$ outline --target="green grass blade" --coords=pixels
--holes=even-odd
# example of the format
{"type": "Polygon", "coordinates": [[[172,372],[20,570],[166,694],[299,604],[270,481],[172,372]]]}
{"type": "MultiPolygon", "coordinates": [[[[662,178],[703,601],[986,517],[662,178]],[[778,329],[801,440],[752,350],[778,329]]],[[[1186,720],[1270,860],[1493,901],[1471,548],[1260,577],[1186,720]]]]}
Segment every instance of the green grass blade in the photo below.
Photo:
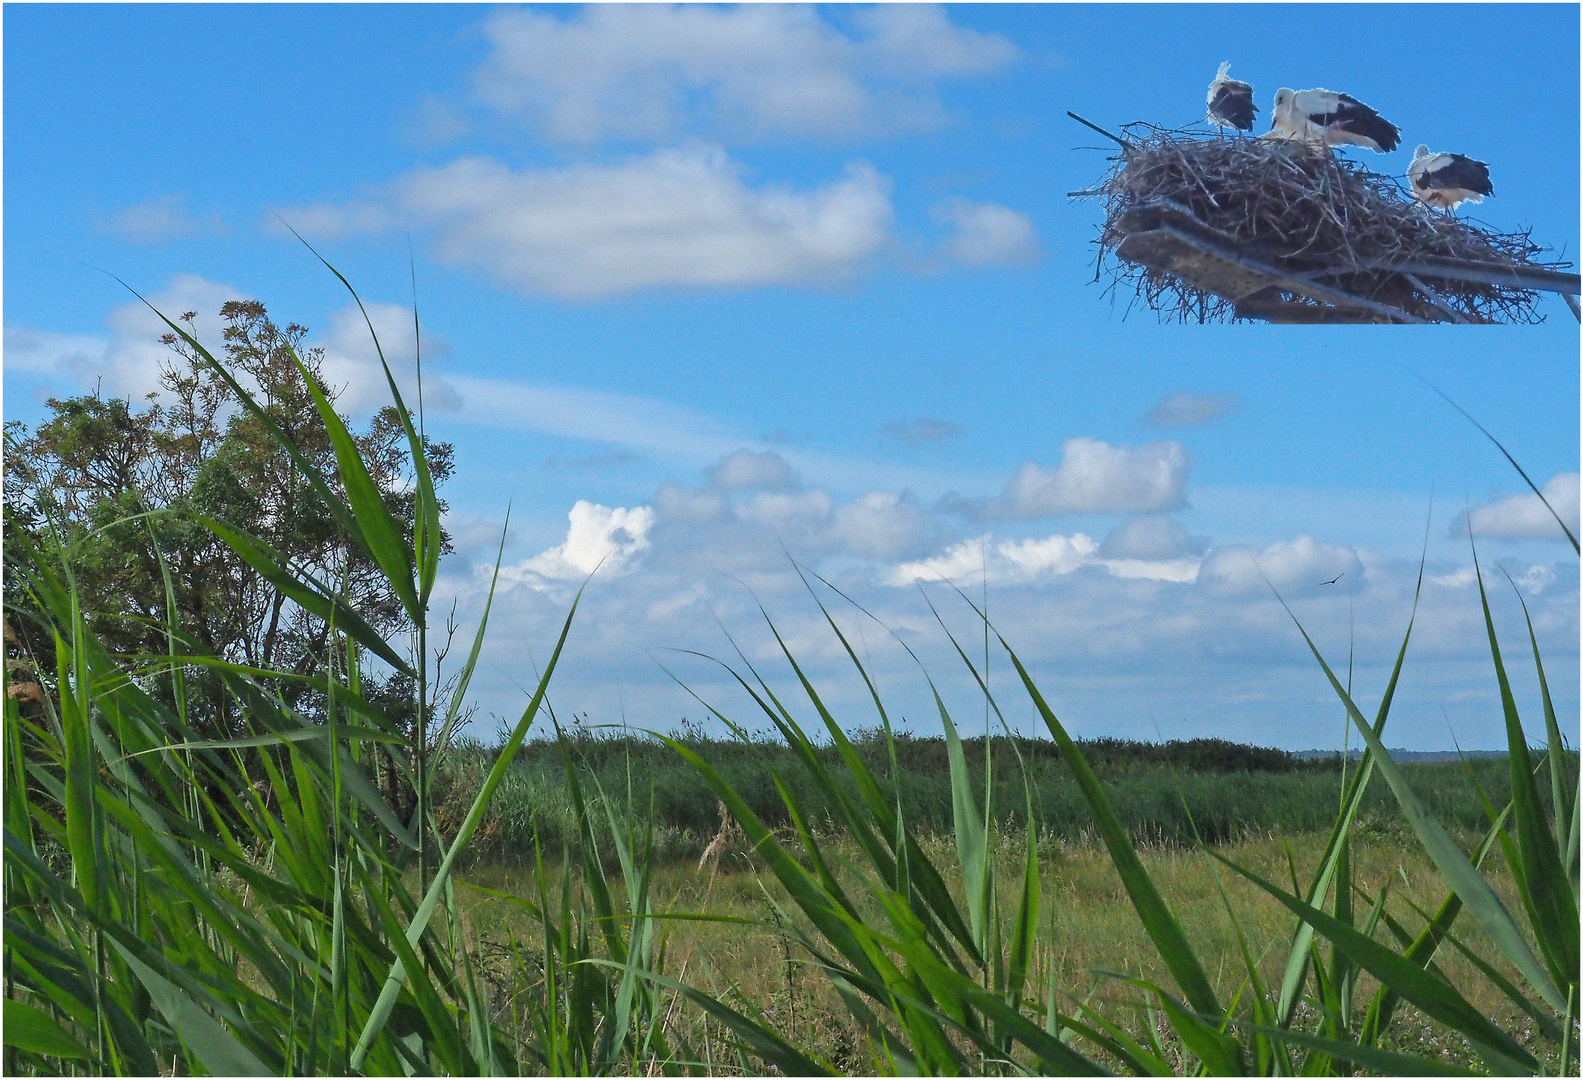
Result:
{"type": "MultiPolygon", "coordinates": [[[[1452,890],[1420,933],[1410,942],[1402,957],[1427,968],[1434,958],[1440,943],[1451,929],[1462,909],[1462,899],[1452,890]]],[[[1360,1040],[1371,1045],[1389,1027],[1399,998],[1390,988],[1382,986],[1377,991],[1367,1009],[1360,1040]]],[[[1502,834],[1511,808],[1509,804],[1498,816],[1476,850],[1471,861],[1477,869],[1494,845],[1498,835],[1502,834]]]]}
{"type": "MultiPolygon", "coordinates": [[[[455,861],[481,820],[484,812],[511,764],[544,698],[550,678],[557,665],[569,633],[582,593],[581,587],[571,606],[554,649],[531,699],[508,740],[501,750],[439,867],[427,893],[408,926],[407,937],[409,944],[415,944],[422,936],[439,901],[455,861]]],[[[350,1061],[351,1068],[357,1071],[361,1067],[373,1043],[388,1020],[405,977],[404,967],[399,957],[392,965],[387,979],[362,1031],[350,1061]]]]}
{"type": "MultiPolygon", "coordinates": [[[[1306,895],[1307,903],[1319,905],[1330,888],[1340,859],[1342,842],[1350,833],[1375,768],[1373,749],[1366,748],[1349,784],[1342,810],[1333,827],[1317,872],[1306,895]]],[[[1280,997],[1277,1006],[1277,1023],[1281,1026],[1289,1025],[1296,1010],[1309,961],[1313,930],[1307,923],[1298,922],[1283,972],[1280,997]]],[[[1376,737],[1382,737],[1414,628],[1417,608],[1422,595],[1432,514],[1426,520],[1423,544],[1410,617],[1374,721],[1373,730],[1376,737]]]]}
{"type": "Polygon", "coordinates": [[[69,1059],[91,1058],[92,1054],[78,1042],[76,1038],[47,1013],[22,1001],[8,998],[4,1002],[3,1027],[3,1044],[27,1052],[69,1059]]]}
{"type": "Polygon", "coordinates": [[[1507,733],[1514,813],[1522,866],[1518,882],[1538,942],[1557,984],[1564,986],[1576,985],[1579,980],[1579,911],[1562,865],[1554,833],[1550,832],[1534,781],[1535,771],[1501,654],[1475,551],[1474,564],[1491,656],[1494,664],[1507,733]]]}
{"type": "Polygon", "coordinates": [[[206,1069],[214,1076],[265,1076],[276,1074],[189,995],[142,962],[119,942],[111,938],[111,943],[148,991],[154,1004],[206,1069]]]}
{"type": "Polygon", "coordinates": [[[726,1027],[753,1053],[788,1076],[834,1076],[840,1074],[830,1066],[789,1043],[766,1024],[759,1023],[727,1006],[715,998],[681,982],[651,970],[590,958],[583,963],[623,970],[631,970],[634,975],[680,994],[726,1027]]]}
{"type": "Polygon", "coordinates": [[[1148,980],[1124,976],[1118,973],[1106,973],[1154,993],[1185,1047],[1199,1059],[1204,1071],[1213,1076],[1237,1076],[1245,1074],[1245,1065],[1240,1044],[1194,1013],[1162,988],[1148,980]]]}
{"type": "Polygon", "coordinates": [[[223,541],[240,557],[295,603],[327,622],[334,624],[399,671],[415,677],[415,673],[408,663],[339,595],[316,582],[306,582],[288,569],[278,553],[262,541],[215,519],[199,516],[198,520],[223,541]]]}
{"type": "MultiPolygon", "coordinates": [[[[417,613],[425,608],[436,576],[441,543],[441,533],[438,517],[438,504],[422,438],[415,428],[362,300],[351,283],[292,228],[293,235],[348,289],[364,318],[379,357],[393,401],[407,438],[416,476],[414,553],[419,579],[419,595],[413,599],[417,613]]],[[[414,302],[414,332],[418,336],[417,308],[414,302]]],[[[421,625],[422,615],[414,613],[413,620],[421,625]]],[[[406,587],[411,588],[410,568],[406,587]]],[[[421,396],[421,363],[419,372],[421,396]]],[[[417,343],[421,350],[421,336],[417,343]]]]}
{"type": "Polygon", "coordinates": [[[363,543],[389,582],[414,624],[421,626],[425,620],[425,607],[420,603],[413,581],[413,555],[369,471],[350,432],[301,359],[292,353],[329,435],[341,480],[355,521],[361,532],[363,543]]]}
{"type": "Polygon", "coordinates": [[[943,726],[947,750],[956,845],[961,868],[973,936],[981,954],[988,955],[987,924],[987,840],[984,822],[979,815],[970,774],[956,729],[942,700],[936,694],[935,701],[943,726]]]}
{"type": "Polygon", "coordinates": [[[441,728],[442,732],[449,730],[461,715],[461,708],[482,647],[496,589],[510,518],[510,509],[508,505],[490,585],[486,597],[486,602],[467,659],[458,674],[455,687],[441,728]]]}
{"type": "Polygon", "coordinates": [[[1362,715],[1290,607],[1280,599],[1369,748],[1376,765],[1394,793],[1401,809],[1432,861],[1494,941],[1501,954],[1521,972],[1548,1003],[1562,1012],[1566,1002],[1543,964],[1537,959],[1506,907],[1456,843],[1412,791],[1399,767],[1392,761],[1382,742],[1362,715]]]}
{"type": "Polygon", "coordinates": [[[1356,963],[1428,1015],[1437,1019],[1472,1042],[1493,1068],[1518,1072],[1534,1069],[1538,1064],[1531,1054],[1472,1005],[1457,990],[1369,937],[1215,852],[1209,852],[1218,861],[1268,893],[1348,955],[1356,963]]]}
{"type": "Polygon", "coordinates": [[[1017,655],[997,630],[996,637],[1006,651],[1095,816],[1108,851],[1141,921],[1170,973],[1194,1009],[1205,1016],[1222,1014],[1212,987],[1182,929],[1139,860],[1132,843],[1094,773],[1041,694],[1017,655]]]}
{"type": "Polygon", "coordinates": [[[1310,1049],[1330,1057],[1354,1062],[1383,1076],[1476,1076],[1481,1074],[1432,1059],[1392,1052],[1353,1042],[1322,1037],[1283,1027],[1273,1027],[1231,1019],[1230,1024],[1239,1029],[1268,1036],[1272,1039],[1310,1049]]]}

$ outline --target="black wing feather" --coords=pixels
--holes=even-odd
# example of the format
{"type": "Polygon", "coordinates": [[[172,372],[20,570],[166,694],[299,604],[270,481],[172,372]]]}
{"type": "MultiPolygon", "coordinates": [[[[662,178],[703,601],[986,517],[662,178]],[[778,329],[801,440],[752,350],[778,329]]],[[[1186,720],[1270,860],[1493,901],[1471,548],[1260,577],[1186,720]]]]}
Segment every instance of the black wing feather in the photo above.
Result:
{"type": "Polygon", "coordinates": [[[1239,130],[1252,131],[1254,118],[1258,110],[1253,101],[1251,84],[1237,82],[1222,83],[1209,107],[1209,112],[1239,130]]]}
{"type": "Polygon", "coordinates": [[[1338,104],[1334,112],[1311,114],[1308,119],[1321,127],[1330,126],[1371,139],[1386,153],[1395,150],[1400,142],[1400,129],[1380,116],[1377,111],[1347,94],[1337,93],[1338,104]]]}
{"type": "Polygon", "coordinates": [[[1436,170],[1423,175],[1423,187],[1434,189],[1464,189],[1486,196],[1494,194],[1487,164],[1459,154],[1453,154],[1451,163],[1436,170]]]}

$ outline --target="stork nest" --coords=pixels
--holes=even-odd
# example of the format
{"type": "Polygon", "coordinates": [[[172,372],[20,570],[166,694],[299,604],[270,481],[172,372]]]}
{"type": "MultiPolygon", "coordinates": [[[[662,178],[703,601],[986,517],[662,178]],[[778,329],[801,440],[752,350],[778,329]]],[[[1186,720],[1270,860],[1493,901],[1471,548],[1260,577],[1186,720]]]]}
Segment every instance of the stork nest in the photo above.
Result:
{"type": "MultiPolygon", "coordinates": [[[[1097,240],[1096,282],[1109,273],[1111,290],[1126,287],[1163,321],[1206,322],[1251,318],[1238,302],[1251,299],[1286,312],[1281,321],[1328,321],[1322,313],[1338,309],[1275,282],[1298,278],[1429,321],[1536,323],[1544,319],[1535,309],[1538,292],[1518,286],[1434,278],[1434,286],[1392,267],[1429,260],[1455,260],[1508,268],[1556,270],[1571,264],[1538,260],[1549,250],[1533,242],[1528,231],[1505,233],[1422,205],[1412,197],[1403,180],[1374,172],[1327,149],[1305,143],[1197,133],[1134,123],[1126,127],[1126,148],[1096,187],[1081,195],[1102,198],[1107,212],[1097,240]],[[1231,296],[1163,269],[1117,255],[1117,249],[1152,207],[1162,207],[1218,247],[1275,272],[1268,287],[1257,289],[1247,274],[1231,296]],[[1304,305],[1313,307],[1313,318],[1303,318],[1304,305]]],[[[1386,314],[1354,311],[1354,321],[1399,321],[1386,314]]]]}

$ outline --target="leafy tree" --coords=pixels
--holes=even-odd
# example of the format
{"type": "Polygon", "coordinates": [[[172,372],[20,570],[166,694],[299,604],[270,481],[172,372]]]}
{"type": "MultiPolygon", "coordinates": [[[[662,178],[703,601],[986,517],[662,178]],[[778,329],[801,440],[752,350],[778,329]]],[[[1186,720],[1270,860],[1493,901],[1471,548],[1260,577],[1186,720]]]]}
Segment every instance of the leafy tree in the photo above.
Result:
{"type": "MultiPolygon", "coordinates": [[[[408,627],[407,614],[370,557],[346,535],[292,459],[213,369],[174,334],[165,334],[160,386],[141,406],[96,392],[46,403],[50,415],[31,432],[19,422],[7,423],[4,495],[7,512],[6,561],[14,565],[21,541],[49,553],[56,538],[72,551],[72,567],[88,620],[105,645],[125,655],[155,657],[168,653],[165,622],[169,600],[187,647],[234,663],[300,675],[323,674],[333,647],[327,624],[300,608],[204,527],[198,517],[219,519],[268,543],[297,567],[342,588],[357,611],[387,639],[408,627]]],[[[303,372],[333,401],[340,390],[325,383],[323,350],[301,348],[308,329],[295,323],[280,327],[258,301],[229,301],[222,308],[224,362],[295,444],[338,489],[336,459],[303,372]]],[[[393,516],[411,535],[415,483],[408,448],[394,407],[376,412],[355,442],[393,516]]],[[[189,694],[189,720],[209,738],[238,735],[234,706],[213,679],[212,692],[189,694]]],[[[410,681],[373,676],[364,687],[400,725],[414,734],[416,710],[410,681]]],[[[282,679],[276,685],[288,705],[311,718],[322,707],[318,696],[300,682],[282,679]]],[[[437,486],[451,474],[453,446],[426,441],[428,463],[437,486]]],[[[6,575],[7,609],[23,604],[13,575],[6,575]]],[[[398,806],[409,800],[395,790],[393,774],[387,787],[398,806]]]]}

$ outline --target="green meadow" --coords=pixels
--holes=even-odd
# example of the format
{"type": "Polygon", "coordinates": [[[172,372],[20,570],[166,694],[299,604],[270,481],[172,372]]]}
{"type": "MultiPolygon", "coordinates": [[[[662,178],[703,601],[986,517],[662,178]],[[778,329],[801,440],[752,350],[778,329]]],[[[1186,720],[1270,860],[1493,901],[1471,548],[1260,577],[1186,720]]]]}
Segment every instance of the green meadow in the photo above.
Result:
{"type": "MultiPolygon", "coordinates": [[[[1072,739],[1061,719],[1061,686],[1038,683],[988,618],[979,623],[999,673],[993,691],[972,643],[956,654],[982,693],[969,718],[938,702],[939,738],[895,731],[879,686],[832,614],[827,632],[873,700],[857,718],[827,705],[787,645],[772,672],[734,666],[742,712],[713,714],[710,728],[622,738],[559,725],[545,701],[582,616],[572,601],[526,707],[496,746],[466,738],[469,685],[490,618],[457,636],[443,683],[432,660],[444,621],[429,605],[447,540],[435,480],[451,468],[396,390],[373,431],[351,432],[294,339],[261,332],[215,358],[175,319],[168,339],[191,361],[191,401],[232,400],[236,413],[169,449],[197,477],[183,502],[68,505],[60,487],[6,489],[4,1069],[10,1074],[255,1075],[932,1074],[1363,1075],[1495,1073],[1577,1075],[1579,763],[1552,705],[1532,626],[1496,626],[1481,582],[1490,669],[1508,737],[1504,758],[1399,764],[1386,751],[1393,700],[1413,633],[1408,621],[1382,697],[1355,701],[1343,666],[1308,644],[1362,759],[1313,759],[1209,739],[1161,745],[1072,739]],[[278,601],[290,625],[258,655],[221,657],[195,622],[180,570],[196,557],[278,601]],[[287,535],[280,507],[247,496],[282,477],[313,528],[287,535]],[[1506,672],[1519,666],[1538,677],[1532,747],[1506,672]],[[106,619],[103,604],[135,578],[149,587],[142,613],[106,619]],[[1002,715],[1037,715],[1039,738],[1013,737],[1002,715]]],[[[69,469],[76,437],[137,426],[85,404],[45,460],[7,430],[11,458],[69,469]]],[[[832,612],[845,600],[811,575],[808,603],[832,612]]]]}

